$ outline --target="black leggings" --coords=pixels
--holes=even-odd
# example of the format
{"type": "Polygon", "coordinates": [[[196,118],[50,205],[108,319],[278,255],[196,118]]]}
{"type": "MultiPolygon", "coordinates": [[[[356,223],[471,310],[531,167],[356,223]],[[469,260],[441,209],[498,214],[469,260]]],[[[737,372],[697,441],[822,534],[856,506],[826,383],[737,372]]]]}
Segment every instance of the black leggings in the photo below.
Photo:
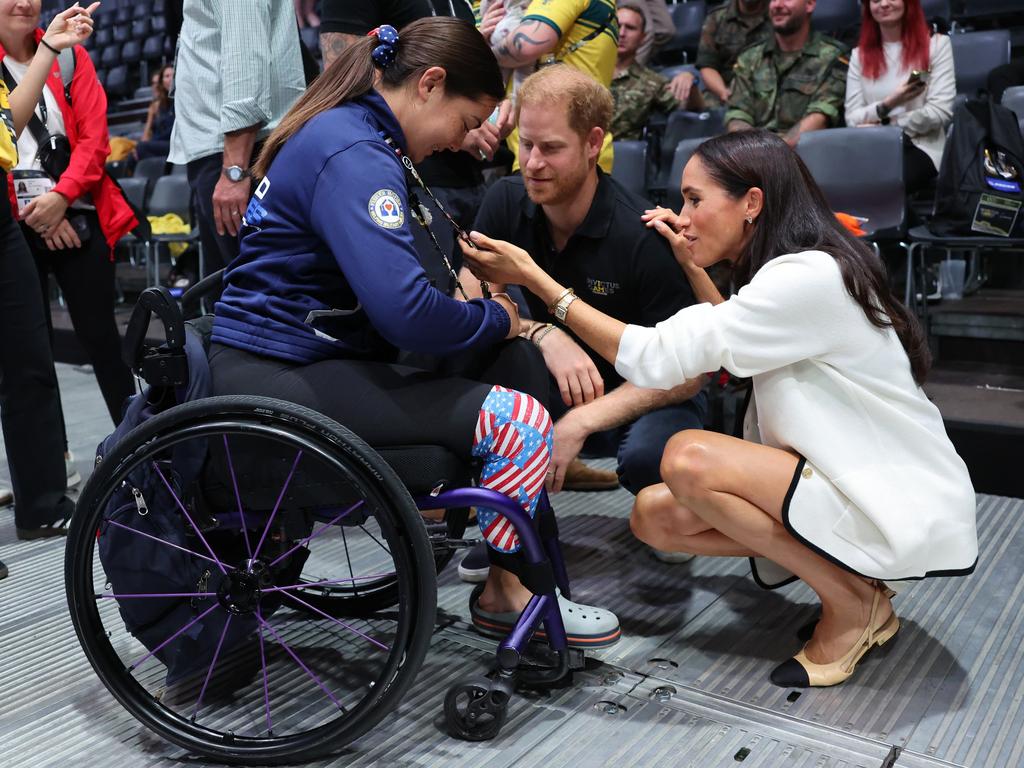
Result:
{"type": "Polygon", "coordinates": [[[0,417],[16,505],[14,512],[17,527],[31,528],[55,522],[71,513],[74,504],[64,496],[66,478],[62,447],[62,430],[58,388],[46,323],[31,254],[18,225],[14,220],[8,204],[6,174],[0,172],[0,188],[3,192],[0,208],[0,417]]]}
{"type": "Polygon", "coordinates": [[[49,273],[53,273],[63,294],[76,337],[88,355],[108,411],[115,426],[120,420],[125,400],[135,392],[134,380],[121,355],[121,340],[115,320],[116,287],[115,266],[110,257],[110,251],[95,213],[69,209],[67,216],[84,216],[89,225],[90,237],[81,247],[51,251],[34,232],[25,232],[34,256],[47,324],[53,342],[53,330],[49,299],[49,273]]]}

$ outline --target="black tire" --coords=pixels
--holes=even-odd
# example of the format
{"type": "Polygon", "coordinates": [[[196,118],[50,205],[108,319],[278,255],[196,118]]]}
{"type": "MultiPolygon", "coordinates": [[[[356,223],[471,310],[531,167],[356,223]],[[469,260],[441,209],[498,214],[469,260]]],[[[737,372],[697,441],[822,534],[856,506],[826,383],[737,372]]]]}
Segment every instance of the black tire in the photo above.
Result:
{"type": "MultiPolygon", "coordinates": [[[[436,611],[436,582],[434,557],[421,520],[406,489],[389,466],[371,448],[346,428],[309,409],[269,398],[228,396],[200,400],[171,408],[138,426],[100,463],[82,491],[69,532],[65,563],[66,590],[72,620],[85,654],[105,686],[134,717],[170,741],[190,751],[221,762],[241,764],[273,764],[307,761],[344,747],[370,730],[398,704],[421,666],[429,644],[436,611]],[[342,476],[363,494],[394,564],[398,611],[392,612],[393,638],[386,659],[378,655],[381,671],[369,684],[360,683],[361,700],[330,714],[328,720],[287,735],[273,734],[270,699],[267,693],[267,735],[242,735],[233,727],[208,726],[173,709],[163,686],[132,672],[108,633],[111,613],[95,589],[105,590],[97,543],[110,498],[131,470],[176,445],[222,433],[258,436],[297,447],[342,476]],[[103,602],[106,619],[100,617],[103,602]]],[[[264,635],[259,631],[264,687],[269,686],[268,663],[263,657],[264,635]]],[[[329,639],[343,633],[329,623],[322,636],[329,639]]],[[[218,659],[215,653],[207,678],[209,682],[218,659]]],[[[194,710],[206,704],[201,691],[194,710]]],[[[278,699],[282,711],[290,699],[278,699]]],[[[294,611],[305,622],[314,620],[294,611]]],[[[282,639],[280,648],[292,653],[282,639]]],[[[120,631],[133,640],[121,623],[120,631]]]]}

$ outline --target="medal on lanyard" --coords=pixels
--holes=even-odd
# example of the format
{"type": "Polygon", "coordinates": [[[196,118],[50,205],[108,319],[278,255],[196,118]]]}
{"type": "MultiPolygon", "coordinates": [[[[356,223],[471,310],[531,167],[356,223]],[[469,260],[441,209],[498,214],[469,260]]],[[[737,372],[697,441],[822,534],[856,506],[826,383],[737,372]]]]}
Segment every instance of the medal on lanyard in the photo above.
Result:
{"type": "MultiPolygon", "coordinates": [[[[469,235],[454,219],[425,184],[409,158],[401,152],[390,137],[382,134],[385,142],[393,149],[405,168],[409,171],[416,183],[428,196],[447,221],[453,230],[457,239],[461,240],[471,247],[476,248],[469,235]]],[[[469,300],[454,268],[430,228],[432,217],[429,210],[419,202],[415,194],[409,189],[412,213],[427,232],[435,248],[441,257],[459,292],[465,300],[469,300]]],[[[485,299],[491,298],[489,283],[480,280],[480,286],[482,294],[485,299]]]]}

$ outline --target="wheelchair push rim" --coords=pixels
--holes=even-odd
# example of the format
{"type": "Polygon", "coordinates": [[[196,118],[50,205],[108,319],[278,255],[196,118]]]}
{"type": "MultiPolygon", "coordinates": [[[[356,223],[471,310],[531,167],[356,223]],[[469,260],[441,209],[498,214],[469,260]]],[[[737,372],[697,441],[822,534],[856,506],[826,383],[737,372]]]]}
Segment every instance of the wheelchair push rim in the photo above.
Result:
{"type": "Polygon", "coordinates": [[[351,432],[309,409],[265,398],[219,397],[176,406],[142,423],[105,457],[83,489],[69,535],[65,564],[68,600],[75,629],[89,661],[106,687],[134,717],[182,748],[227,762],[274,763],[311,759],[344,746],[367,732],[393,708],[412,682],[425,656],[436,611],[436,581],[432,550],[410,496],[387,464],[351,432]],[[110,501],[139,467],[169,468],[168,453],[199,440],[212,447],[222,442],[230,466],[233,445],[261,440],[295,455],[293,471],[304,462],[329,472],[360,498],[338,511],[300,508],[286,482],[270,515],[253,510],[231,468],[242,526],[237,532],[217,520],[212,529],[200,505],[185,500],[186,490],[164,480],[182,514],[190,562],[201,557],[220,582],[218,590],[205,591],[202,581],[180,593],[147,591],[134,597],[110,585],[100,557],[100,539],[115,526],[163,552],[180,546],[132,527],[143,510],[123,508],[125,517],[117,518],[110,501]],[[164,632],[167,641],[142,641],[126,628],[122,605],[167,605],[173,594],[180,620],[164,632]],[[320,585],[385,583],[398,604],[384,603],[380,614],[367,610],[366,600],[354,611],[350,600],[322,600],[314,606],[303,598],[320,585]],[[174,663],[160,656],[211,618],[220,616],[221,625],[203,628],[206,658],[178,679],[171,680],[174,663]],[[356,561],[371,570],[388,557],[394,569],[367,573],[353,566],[353,558],[336,565],[335,554],[358,546],[368,556],[356,561]],[[366,514],[364,525],[349,525],[355,508],[366,514]],[[352,541],[361,528],[376,544],[352,541]],[[233,621],[239,641],[225,643],[233,621]],[[284,577],[294,558],[302,570],[284,577]],[[257,629],[248,634],[238,628],[246,621],[257,629]],[[330,579],[321,578],[320,568],[334,569],[330,579]]]}

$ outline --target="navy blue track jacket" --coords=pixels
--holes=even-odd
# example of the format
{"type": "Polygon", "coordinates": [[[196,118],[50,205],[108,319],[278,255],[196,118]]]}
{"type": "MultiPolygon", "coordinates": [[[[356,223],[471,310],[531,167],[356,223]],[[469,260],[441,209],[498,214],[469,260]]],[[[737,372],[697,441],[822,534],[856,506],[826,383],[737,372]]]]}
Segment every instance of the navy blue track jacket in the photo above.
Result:
{"type": "Polygon", "coordinates": [[[397,348],[441,356],[495,343],[505,337],[510,329],[510,317],[495,301],[459,302],[431,286],[414,249],[410,226],[420,226],[411,220],[404,168],[394,149],[383,140],[389,136],[404,153],[405,139],[397,120],[381,96],[373,90],[365,96],[317,115],[283,145],[254,195],[244,217],[239,257],[227,268],[221,300],[216,304],[212,341],[271,357],[305,364],[335,357],[391,361],[397,348]]]}

